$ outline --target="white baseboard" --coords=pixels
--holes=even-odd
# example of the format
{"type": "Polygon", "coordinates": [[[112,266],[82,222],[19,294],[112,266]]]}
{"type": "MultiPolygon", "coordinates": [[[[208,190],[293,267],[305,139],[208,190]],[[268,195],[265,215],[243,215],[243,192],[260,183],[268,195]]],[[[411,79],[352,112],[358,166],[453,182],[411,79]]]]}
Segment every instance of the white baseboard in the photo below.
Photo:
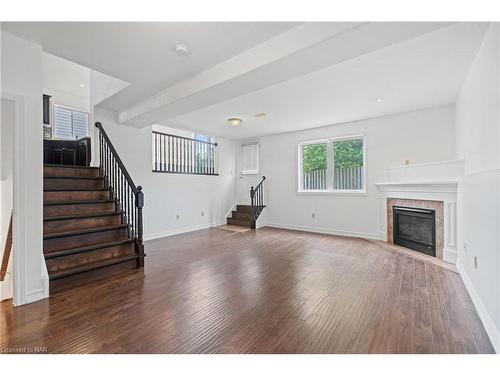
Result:
{"type": "Polygon", "coordinates": [[[262,228],[267,226],[271,226],[264,222],[261,222],[257,221],[256,224],[256,229],[262,228]]]}
{"type": "Polygon", "coordinates": [[[497,329],[493,319],[488,312],[467,273],[460,260],[457,260],[456,265],[460,275],[471,298],[491,342],[496,353],[500,353],[500,333],[497,329]]]}
{"type": "Polygon", "coordinates": [[[199,226],[188,227],[175,229],[173,230],[163,232],[151,234],[151,235],[144,236],[144,241],[154,240],[159,238],[171,236],[179,234],[186,233],[199,230],[207,229],[213,227],[223,225],[227,223],[224,221],[220,221],[222,222],[217,222],[199,226]]]}
{"type": "Polygon", "coordinates": [[[25,302],[22,304],[27,304],[43,299],[48,297],[48,289],[46,292],[45,288],[41,288],[43,289],[36,290],[26,293],[25,298],[25,302]]]}
{"type": "Polygon", "coordinates": [[[294,225],[281,224],[277,223],[265,223],[260,226],[265,226],[277,228],[294,230],[310,232],[317,233],[328,234],[342,236],[362,238],[376,240],[380,238],[378,233],[373,234],[369,233],[355,232],[323,228],[310,227],[294,225]]]}
{"type": "Polygon", "coordinates": [[[457,263],[457,254],[456,250],[444,248],[443,251],[443,260],[450,263],[455,264],[457,263]]]}

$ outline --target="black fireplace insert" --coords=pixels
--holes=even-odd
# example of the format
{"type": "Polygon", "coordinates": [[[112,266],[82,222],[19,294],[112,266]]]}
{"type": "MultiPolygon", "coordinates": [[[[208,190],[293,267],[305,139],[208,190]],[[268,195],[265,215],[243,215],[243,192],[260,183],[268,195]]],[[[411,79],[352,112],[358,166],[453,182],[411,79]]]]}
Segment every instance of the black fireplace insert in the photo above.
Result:
{"type": "Polygon", "coordinates": [[[428,255],[436,256],[436,240],[435,217],[435,210],[427,209],[393,206],[393,242],[398,245],[415,250],[428,255]]]}

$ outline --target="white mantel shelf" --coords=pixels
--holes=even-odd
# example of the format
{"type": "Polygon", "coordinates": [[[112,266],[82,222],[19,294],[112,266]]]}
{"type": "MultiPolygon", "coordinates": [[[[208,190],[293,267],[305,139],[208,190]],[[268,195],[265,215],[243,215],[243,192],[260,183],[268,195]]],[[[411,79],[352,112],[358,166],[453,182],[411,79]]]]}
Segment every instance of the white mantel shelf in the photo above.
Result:
{"type": "Polygon", "coordinates": [[[433,181],[409,181],[387,182],[379,182],[375,184],[380,191],[385,192],[394,192],[399,191],[403,192],[430,193],[434,192],[439,193],[457,193],[458,180],[435,180],[433,181]]]}

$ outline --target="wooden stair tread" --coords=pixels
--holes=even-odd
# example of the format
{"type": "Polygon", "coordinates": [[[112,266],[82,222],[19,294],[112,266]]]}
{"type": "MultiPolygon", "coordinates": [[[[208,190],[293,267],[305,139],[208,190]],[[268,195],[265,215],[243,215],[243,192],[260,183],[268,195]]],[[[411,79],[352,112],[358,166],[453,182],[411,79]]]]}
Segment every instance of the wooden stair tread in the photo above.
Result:
{"type": "Polygon", "coordinates": [[[261,206],[256,206],[254,211],[252,211],[252,205],[247,205],[237,204],[236,209],[231,212],[231,217],[227,217],[226,221],[228,225],[238,225],[248,227],[254,229],[256,224],[256,220],[260,215],[263,210],[266,206],[265,205],[261,206]]]}
{"type": "Polygon", "coordinates": [[[227,218],[227,224],[232,225],[236,225],[248,227],[252,227],[253,223],[253,221],[251,220],[244,220],[229,218],[227,218]]]}
{"type": "Polygon", "coordinates": [[[57,205],[67,205],[88,204],[109,203],[114,203],[117,201],[113,199],[105,199],[103,200],[75,200],[55,201],[50,201],[44,202],[44,206],[57,205]]]}
{"type": "Polygon", "coordinates": [[[123,240],[120,240],[108,242],[101,243],[93,245],[78,247],[62,250],[60,250],[44,254],[45,259],[51,259],[69,255],[82,253],[104,248],[130,243],[132,243],[135,241],[132,239],[127,239],[123,240]]]}
{"type": "Polygon", "coordinates": [[[44,174],[44,179],[54,179],[73,180],[104,180],[104,178],[99,176],[45,176],[44,174]]]}
{"type": "Polygon", "coordinates": [[[128,228],[126,224],[119,224],[121,225],[116,225],[110,226],[100,227],[85,229],[72,231],[62,232],[53,233],[44,235],[43,238],[44,240],[48,239],[64,237],[80,235],[85,234],[94,233],[112,230],[128,228]]]}
{"type": "Polygon", "coordinates": [[[44,191],[51,191],[49,192],[58,191],[62,191],[62,192],[66,191],[70,192],[87,191],[110,191],[110,189],[108,188],[83,188],[71,189],[64,188],[60,189],[44,189],[44,191]]]}
{"type": "Polygon", "coordinates": [[[64,220],[81,219],[99,217],[121,215],[121,212],[119,212],[113,211],[115,212],[110,212],[92,213],[77,215],[64,215],[58,216],[46,217],[42,220],[47,221],[55,221],[64,220]]]}
{"type": "Polygon", "coordinates": [[[49,164],[44,164],[44,167],[57,168],[65,168],[84,169],[101,169],[98,167],[87,166],[69,165],[49,164]]]}
{"type": "Polygon", "coordinates": [[[131,255],[129,256],[112,258],[112,259],[90,263],[83,266],[79,266],[66,269],[62,270],[63,271],[49,273],[49,279],[53,280],[85,272],[117,264],[127,262],[133,260],[135,260],[139,257],[136,255],[131,255]]]}

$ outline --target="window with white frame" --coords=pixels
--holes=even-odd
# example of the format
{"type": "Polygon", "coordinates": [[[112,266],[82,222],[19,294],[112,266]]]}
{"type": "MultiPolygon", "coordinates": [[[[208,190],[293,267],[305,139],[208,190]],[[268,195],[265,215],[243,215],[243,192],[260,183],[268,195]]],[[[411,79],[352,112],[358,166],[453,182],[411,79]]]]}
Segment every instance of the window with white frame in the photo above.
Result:
{"type": "Polygon", "coordinates": [[[365,143],[365,139],[363,135],[355,135],[357,136],[339,137],[314,141],[302,142],[299,145],[299,177],[298,186],[300,192],[332,192],[336,193],[349,192],[365,192],[366,160],[365,143]]]}
{"type": "Polygon", "coordinates": [[[54,124],[53,122],[54,129],[53,134],[54,138],[65,139],[78,139],[89,136],[89,113],[73,109],[58,105],[54,105],[54,124]]]}
{"type": "Polygon", "coordinates": [[[258,163],[259,155],[258,156],[259,151],[258,142],[253,142],[251,143],[246,143],[241,145],[240,154],[240,168],[241,174],[247,175],[252,174],[259,174],[259,161],[258,163]]]}

